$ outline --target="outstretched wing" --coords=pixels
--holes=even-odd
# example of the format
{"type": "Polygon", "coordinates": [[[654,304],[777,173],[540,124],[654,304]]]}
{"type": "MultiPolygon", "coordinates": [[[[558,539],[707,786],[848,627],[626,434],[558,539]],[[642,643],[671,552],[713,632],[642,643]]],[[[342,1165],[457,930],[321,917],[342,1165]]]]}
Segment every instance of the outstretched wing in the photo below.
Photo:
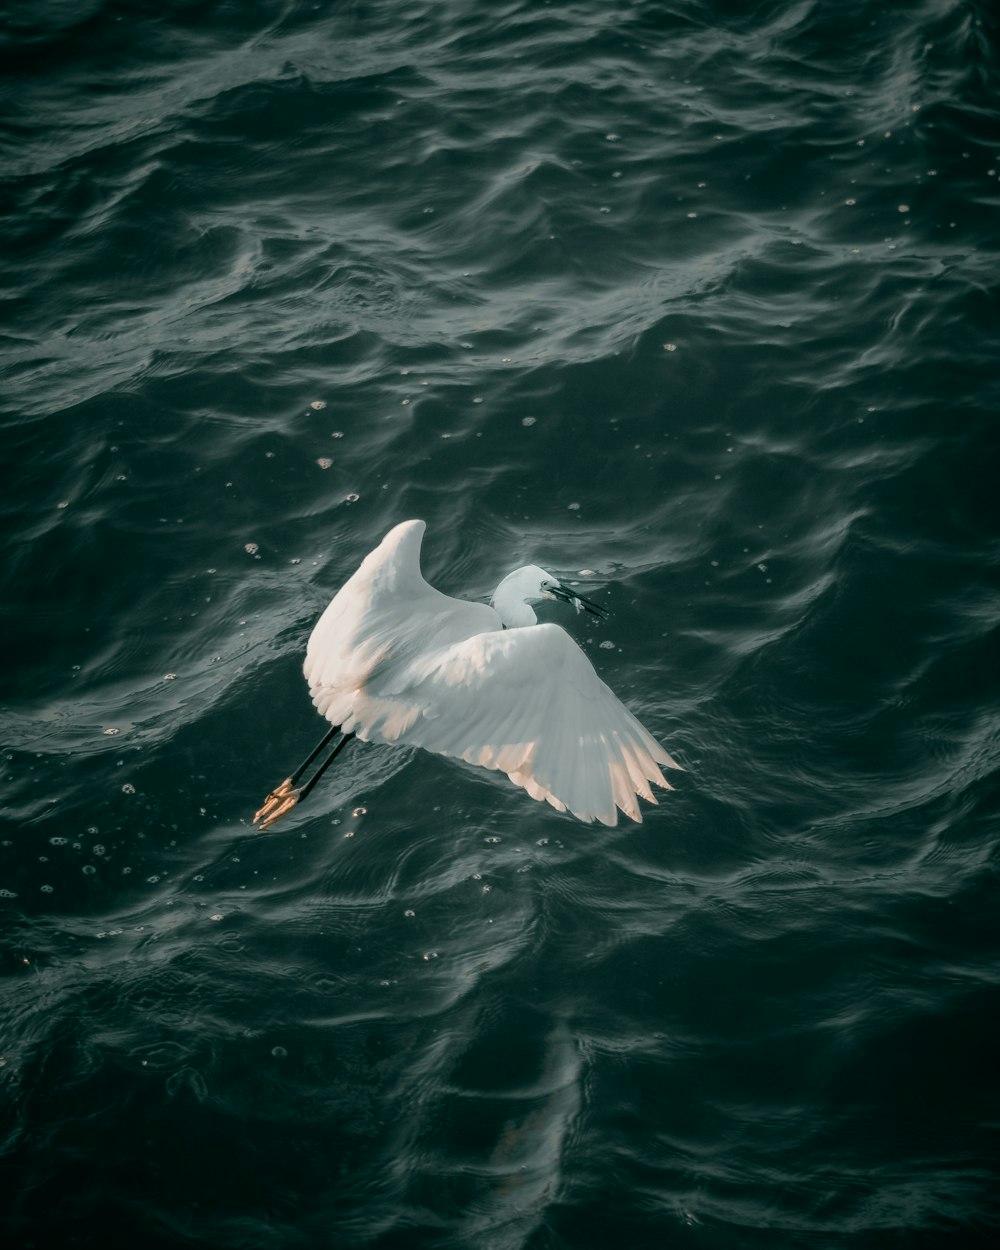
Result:
{"type": "Polygon", "coordinates": [[[562,628],[552,623],[508,630],[492,630],[439,646],[425,634],[422,644],[387,648],[347,699],[325,687],[319,665],[308,675],[314,704],[331,718],[364,739],[412,745],[502,772],[532,796],[587,821],[617,824],[617,808],[636,821],[642,821],[636,795],[655,802],[650,782],[669,789],[659,766],[679,767],[597,675],[586,656],[562,628]]]}
{"type": "MultiPolygon", "coordinates": [[[[502,628],[498,614],[484,604],[461,601],[440,593],[425,581],[420,570],[420,548],[426,524],[419,519],[400,523],[389,532],[332,599],[315,626],[308,642],[304,671],[316,708],[335,725],[352,724],[372,683],[381,680],[383,690],[391,674],[405,673],[415,659],[473,636],[502,628]]],[[[390,727],[384,735],[386,741],[398,740],[399,732],[390,727]]],[[[397,705],[396,714],[402,714],[403,704],[397,705]]]]}

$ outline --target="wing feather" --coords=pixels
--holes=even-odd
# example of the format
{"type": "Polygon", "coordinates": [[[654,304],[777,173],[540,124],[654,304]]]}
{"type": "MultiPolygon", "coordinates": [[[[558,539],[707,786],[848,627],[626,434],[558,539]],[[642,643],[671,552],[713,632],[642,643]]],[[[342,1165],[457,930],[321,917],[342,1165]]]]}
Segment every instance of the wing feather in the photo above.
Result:
{"type": "MultiPolygon", "coordinates": [[[[353,691],[348,726],[363,738],[408,744],[504,773],[531,796],[586,821],[616,824],[617,808],[636,821],[642,821],[636,795],[655,802],[649,783],[666,786],[659,765],[678,767],[599,677],[577,644],[556,624],[545,624],[504,631],[492,630],[441,646],[405,647],[401,661],[387,655],[353,691]]],[[[322,709],[327,702],[323,686],[311,680],[314,702],[322,709]]]]}

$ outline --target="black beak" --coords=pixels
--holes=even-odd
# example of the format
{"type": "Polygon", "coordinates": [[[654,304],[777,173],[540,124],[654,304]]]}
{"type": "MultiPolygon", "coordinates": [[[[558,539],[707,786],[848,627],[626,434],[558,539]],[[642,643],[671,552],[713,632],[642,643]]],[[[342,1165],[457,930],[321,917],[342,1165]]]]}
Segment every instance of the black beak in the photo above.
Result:
{"type": "Polygon", "coordinates": [[[581,609],[602,620],[607,618],[609,612],[604,608],[565,586],[553,583],[546,588],[556,599],[574,605],[579,613],[581,609]]]}

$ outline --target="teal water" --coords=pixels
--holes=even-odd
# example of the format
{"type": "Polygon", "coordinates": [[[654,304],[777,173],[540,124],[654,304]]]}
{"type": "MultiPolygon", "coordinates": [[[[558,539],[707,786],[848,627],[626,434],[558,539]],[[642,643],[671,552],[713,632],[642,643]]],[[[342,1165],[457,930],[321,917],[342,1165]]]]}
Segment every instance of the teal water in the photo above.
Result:
{"type": "Polygon", "coordinates": [[[998,1234],[998,920],[1000,241],[1000,21],[987,3],[706,3],[173,3],[49,1],[0,13],[3,195],[3,493],[0,898],[0,1226],[5,1247],[705,1248],[993,1246],[998,1234]],[[305,755],[322,728],[300,673],[306,638],[327,600],[395,522],[425,518],[424,574],[444,592],[481,599],[519,563],[587,576],[611,616],[603,625],[552,609],[615,691],[687,769],[639,825],[588,827],[532,801],[501,777],[414,751],[353,747],[302,809],[262,836],[249,823],[265,791],[305,755]]]}

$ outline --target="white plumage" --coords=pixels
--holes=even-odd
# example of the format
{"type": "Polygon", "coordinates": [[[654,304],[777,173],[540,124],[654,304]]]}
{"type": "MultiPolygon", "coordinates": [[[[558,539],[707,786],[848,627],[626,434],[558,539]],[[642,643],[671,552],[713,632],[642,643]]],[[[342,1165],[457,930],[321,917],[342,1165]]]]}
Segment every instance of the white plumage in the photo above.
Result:
{"type": "MultiPolygon", "coordinates": [[[[639,795],[655,803],[650,783],[669,789],[659,766],[679,767],[597,675],[587,656],[558,624],[538,624],[528,599],[559,598],[602,612],[536,565],[518,569],[497,587],[492,606],[458,600],[436,591],[420,572],[420,549],[426,523],[411,519],[394,527],[329,603],[309,638],[304,670],[315,707],[334,725],[363,740],[416,746],[502,772],[533,797],[584,820],[616,825],[619,810],[640,822],[639,795]]],[[[271,798],[291,794],[291,777],[271,798]]]]}

